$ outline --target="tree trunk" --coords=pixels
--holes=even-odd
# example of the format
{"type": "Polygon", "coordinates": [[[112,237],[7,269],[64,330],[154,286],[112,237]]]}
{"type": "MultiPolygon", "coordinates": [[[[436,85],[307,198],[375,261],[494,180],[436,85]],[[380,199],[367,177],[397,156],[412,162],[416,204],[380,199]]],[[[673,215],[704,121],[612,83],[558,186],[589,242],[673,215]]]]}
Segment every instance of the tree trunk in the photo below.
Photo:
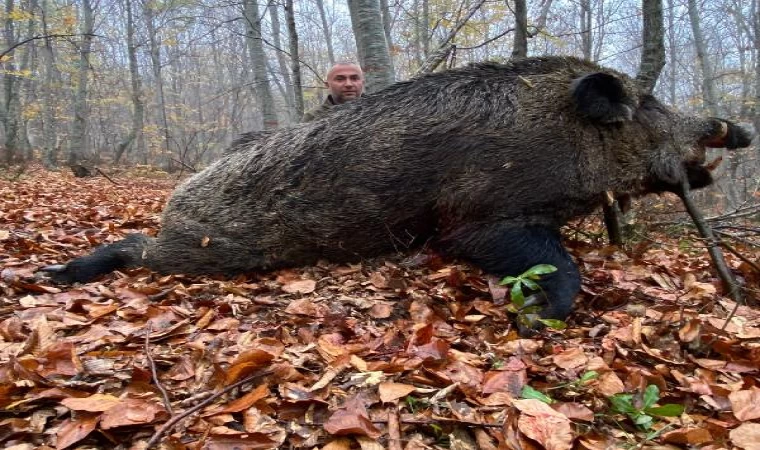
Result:
{"type": "Polygon", "coordinates": [[[255,88],[254,88],[258,104],[261,109],[264,129],[272,129],[277,128],[278,122],[267,71],[266,56],[264,51],[261,33],[261,25],[258,5],[257,0],[244,0],[244,9],[243,13],[246,29],[246,40],[251,60],[255,88]]]}
{"type": "Polygon", "coordinates": [[[159,158],[164,169],[170,172],[174,170],[175,165],[171,157],[170,144],[170,135],[166,110],[164,88],[160,58],[160,44],[157,38],[157,32],[154,21],[154,13],[153,9],[155,4],[153,0],[147,0],[143,5],[143,13],[148,33],[149,50],[151,59],[151,65],[156,91],[156,101],[158,106],[157,115],[157,120],[160,125],[163,136],[164,152],[163,157],[159,158]]]}
{"type": "Polygon", "coordinates": [[[290,72],[288,69],[285,54],[282,50],[281,41],[281,32],[278,7],[277,2],[269,2],[269,10],[271,21],[273,39],[273,43],[276,48],[277,59],[280,73],[285,85],[285,93],[284,97],[289,110],[289,116],[293,119],[297,120],[301,117],[295,115],[293,86],[291,81],[290,72]]]}
{"type": "MultiPolygon", "coordinates": [[[[5,133],[5,155],[4,162],[8,165],[12,163],[17,155],[19,148],[19,138],[18,138],[20,110],[19,109],[20,104],[18,91],[19,85],[17,78],[14,74],[19,68],[15,62],[15,51],[11,51],[6,55],[7,61],[3,62],[3,67],[6,72],[3,78],[3,92],[2,107],[0,110],[5,133]]],[[[13,19],[10,16],[14,8],[14,0],[6,0],[5,5],[5,9],[6,17],[4,25],[4,36],[7,47],[11,48],[16,42],[15,27],[13,19]]]]}
{"type": "Polygon", "coordinates": [[[322,26],[322,30],[327,47],[328,55],[328,59],[331,66],[335,64],[335,60],[332,39],[332,33],[331,28],[328,22],[323,0],[315,0],[319,13],[321,20],[322,26]]]}
{"type": "MultiPolygon", "coordinates": [[[[55,95],[53,84],[55,77],[54,53],[53,52],[52,40],[49,36],[44,39],[44,45],[41,50],[44,69],[44,81],[41,87],[42,93],[42,161],[44,166],[48,169],[53,169],[57,168],[57,149],[56,140],[55,109],[55,95]]],[[[43,0],[42,5],[42,18],[41,22],[43,33],[47,37],[50,33],[48,27],[47,18],[50,12],[50,4],[49,0],[43,0]]]]}
{"type": "Polygon", "coordinates": [[[420,31],[422,42],[424,60],[428,59],[430,55],[430,13],[429,0],[422,0],[422,15],[420,27],[420,31]]]}
{"type": "Polygon", "coordinates": [[[126,26],[128,55],[131,85],[131,96],[133,109],[132,114],[132,125],[129,133],[118,146],[116,152],[114,159],[114,164],[118,163],[122,156],[135,140],[137,140],[137,154],[147,160],[143,131],[144,115],[144,105],[142,99],[141,83],[137,61],[137,49],[135,43],[135,31],[131,0],[125,0],[124,6],[126,10],[127,21],[126,26]]]}
{"type": "Polygon", "coordinates": [[[390,66],[391,73],[395,73],[393,61],[391,54],[391,50],[393,47],[392,43],[391,28],[392,25],[388,0],[380,0],[380,7],[382,19],[384,33],[385,33],[386,44],[389,52],[389,56],[390,66]]]}
{"type": "Polygon", "coordinates": [[[87,101],[89,66],[89,58],[94,28],[92,4],[90,0],[82,0],[82,7],[83,21],[81,29],[82,39],[80,44],[78,78],[73,107],[73,119],[71,132],[69,140],[68,165],[73,168],[88,157],[86,132],[88,109],[87,101]]]}
{"type": "Polygon", "coordinates": [[[528,22],[527,17],[527,7],[526,0],[515,0],[514,8],[515,20],[515,27],[512,57],[527,57],[527,50],[528,35],[527,26],[528,22]]]}
{"type": "Polygon", "coordinates": [[[290,69],[293,76],[293,96],[296,102],[296,117],[300,118],[303,117],[303,86],[301,82],[301,64],[300,57],[298,53],[298,30],[296,30],[296,16],[293,7],[293,0],[285,0],[285,16],[288,22],[288,41],[290,45],[290,69]]]}
{"type": "MultiPolygon", "coordinates": [[[[18,121],[18,146],[19,154],[17,155],[20,161],[29,160],[33,159],[33,154],[28,132],[28,118],[24,118],[22,104],[20,94],[16,108],[20,113],[18,121]]],[[[37,51],[36,46],[30,45],[25,45],[21,58],[20,65],[20,73],[37,73],[37,51]]],[[[37,82],[28,77],[24,77],[20,81],[18,88],[19,93],[24,92],[25,94],[24,104],[30,105],[36,103],[38,100],[35,94],[35,89],[37,82]]],[[[27,21],[26,31],[22,39],[27,40],[31,39],[36,35],[37,18],[32,16],[27,21]]],[[[27,7],[32,11],[36,11],[38,8],[37,0],[30,0],[27,7]]]]}
{"type": "Polygon", "coordinates": [[[706,57],[706,44],[702,33],[700,21],[696,3],[696,0],[688,0],[688,10],[692,31],[696,53],[697,61],[702,72],[702,88],[704,101],[704,105],[708,113],[712,116],[718,116],[718,107],[717,96],[715,91],[713,70],[710,62],[706,57]]]}
{"type": "Polygon", "coordinates": [[[592,13],[590,0],[581,0],[580,5],[581,9],[580,13],[581,23],[581,38],[582,52],[584,59],[591,61],[592,59],[592,34],[591,30],[592,24],[592,13]]]}
{"type": "Polygon", "coordinates": [[[363,66],[365,65],[365,45],[363,41],[364,36],[360,28],[360,19],[357,14],[357,8],[351,6],[352,2],[354,2],[357,0],[347,0],[348,3],[352,29],[354,35],[356,47],[356,54],[360,65],[363,66]]]}
{"type": "Polygon", "coordinates": [[[662,0],[642,0],[643,18],[643,43],[641,59],[637,80],[642,89],[649,93],[653,92],[661,72],[665,64],[664,30],[662,0]]]}
{"type": "MultiPolygon", "coordinates": [[[[756,50],[756,54],[754,66],[754,90],[755,94],[753,110],[753,123],[756,130],[760,131],[760,110],[758,106],[760,102],[760,53],[756,50]]],[[[752,9],[754,12],[752,19],[752,23],[754,39],[754,48],[756,49],[760,49],[760,0],[752,0],[752,9]]]]}
{"type": "Polygon", "coordinates": [[[291,61],[291,65],[296,115],[299,119],[303,116],[304,111],[302,83],[301,78],[299,50],[298,36],[296,27],[293,0],[286,0],[286,16],[288,28],[289,44],[291,61]]]}
{"type": "Polygon", "coordinates": [[[355,35],[357,47],[362,46],[363,51],[359,52],[365,56],[361,65],[365,75],[367,91],[371,93],[379,90],[394,82],[394,77],[388,47],[385,36],[378,0],[347,0],[351,14],[354,30],[359,33],[355,35]]]}
{"type": "Polygon", "coordinates": [[[422,44],[423,35],[427,33],[423,31],[422,21],[419,12],[419,4],[420,0],[414,0],[411,6],[412,11],[414,11],[413,21],[414,31],[414,40],[412,44],[412,47],[414,51],[414,60],[417,66],[421,67],[423,63],[423,42],[422,44]]]}
{"type": "Polygon", "coordinates": [[[677,102],[677,97],[676,90],[678,82],[677,73],[677,58],[675,20],[674,0],[668,0],[667,4],[668,18],[668,36],[669,58],[668,70],[669,76],[669,102],[671,106],[675,106],[677,102]]]}

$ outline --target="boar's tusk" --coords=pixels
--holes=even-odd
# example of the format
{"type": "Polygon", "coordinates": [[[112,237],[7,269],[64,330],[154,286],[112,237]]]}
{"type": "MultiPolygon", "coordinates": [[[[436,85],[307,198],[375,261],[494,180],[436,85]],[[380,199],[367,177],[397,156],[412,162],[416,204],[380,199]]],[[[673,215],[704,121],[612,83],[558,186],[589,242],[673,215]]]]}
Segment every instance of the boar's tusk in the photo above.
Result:
{"type": "Polygon", "coordinates": [[[721,139],[723,139],[727,137],[728,133],[728,125],[725,121],[720,121],[720,130],[717,137],[721,139]]]}

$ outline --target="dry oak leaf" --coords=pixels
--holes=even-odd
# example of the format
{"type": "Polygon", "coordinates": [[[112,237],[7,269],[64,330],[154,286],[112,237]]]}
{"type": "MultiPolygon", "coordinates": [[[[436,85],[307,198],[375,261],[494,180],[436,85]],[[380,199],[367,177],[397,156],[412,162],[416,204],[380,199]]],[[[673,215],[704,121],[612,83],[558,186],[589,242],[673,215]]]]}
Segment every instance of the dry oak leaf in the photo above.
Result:
{"type": "Polygon", "coordinates": [[[212,410],[204,414],[204,416],[216,415],[217,414],[240,412],[251,407],[252,405],[260,400],[269,396],[269,390],[268,385],[264,384],[258,386],[243,396],[225,405],[219,409],[212,410]]]}
{"type": "Polygon", "coordinates": [[[558,402],[551,405],[553,409],[561,413],[570,419],[580,420],[588,422],[594,422],[594,413],[591,409],[580,403],[572,402],[558,402]]]}
{"type": "Polygon", "coordinates": [[[400,383],[386,382],[378,384],[378,389],[380,398],[383,403],[393,402],[415,391],[416,387],[412,385],[400,383]]]}
{"type": "Polygon", "coordinates": [[[60,401],[62,405],[72,410],[94,412],[103,412],[122,402],[118,397],[106,394],[94,394],[90,396],[82,398],[67,398],[60,401]]]}
{"type": "Polygon", "coordinates": [[[293,301],[289,303],[285,310],[286,314],[295,314],[318,318],[322,318],[326,316],[328,312],[327,306],[314,302],[307,298],[301,298],[293,301]]]}
{"type": "Polygon", "coordinates": [[[615,372],[609,371],[610,372],[605,372],[600,375],[596,387],[597,391],[606,396],[611,396],[625,391],[625,385],[615,372]]]}
{"type": "Polygon", "coordinates": [[[374,425],[369,418],[367,411],[360,397],[355,397],[346,401],[342,407],[333,413],[324,425],[324,429],[329,433],[335,435],[347,435],[351,434],[367,436],[374,439],[380,437],[381,433],[374,425]]]}
{"type": "Polygon", "coordinates": [[[571,450],[574,438],[570,420],[563,414],[554,410],[547,404],[535,399],[514,400],[513,405],[521,412],[518,422],[518,430],[539,443],[547,450],[571,450]]]}
{"type": "Polygon", "coordinates": [[[745,450],[760,450],[760,424],[754,423],[744,423],[729,433],[729,437],[734,445],[745,450]]]}
{"type": "Polygon", "coordinates": [[[713,442],[713,437],[707,429],[703,428],[690,427],[688,428],[683,428],[664,433],[662,436],[662,440],[667,443],[694,446],[713,442]]]}
{"type": "Polygon", "coordinates": [[[554,364],[563,369],[571,369],[583,366],[588,362],[588,358],[580,347],[576,347],[563,351],[563,352],[553,356],[553,360],[554,364]]]}
{"type": "Polygon", "coordinates": [[[100,427],[105,430],[122,426],[139,425],[147,424],[153,422],[159,414],[165,413],[165,409],[163,405],[155,402],[151,402],[139,399],[130,399],[123,399],[119,404],[113,406],[102,414],[101,419],[100,427]]]}
{"type": "Polygon", "coordinates": [[[730,400],[733,412],[736,418],[741,421],[745,421],[760,418],[760,389],[754,387],[750,390],[742,390],[729,394],[729,400],[730,400]]]}
{"type": "Polygon", "coordinates": [[[314,292],[316,285],[316,281],[312,280],[299,280],[295,281],[291,281],[281,287],[284,292],[293,294],[297,293],[306,294],[314,292]]]}
{"type": "Polygon", "coordinates": [[[76,419],[68,419],[59,427],[56,433],[56,450],[62,450],[78,442],[86,437],[89,433],[95,429],[99,419],[99,415],[93,414],[79,414],[76,419]]]}

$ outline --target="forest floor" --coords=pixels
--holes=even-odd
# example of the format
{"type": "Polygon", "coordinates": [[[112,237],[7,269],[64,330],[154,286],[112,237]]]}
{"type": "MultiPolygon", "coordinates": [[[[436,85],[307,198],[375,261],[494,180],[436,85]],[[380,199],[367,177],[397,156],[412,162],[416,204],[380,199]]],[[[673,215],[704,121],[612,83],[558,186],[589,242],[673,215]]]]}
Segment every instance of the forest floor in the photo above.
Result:
{"type": "MultiPolygon", "coordinates": [[[[566,229],[567,245],[581,267],[583,287],[566,330],[546,330],[532,339],[519,338],[505,304],[511,299],[507,289],[470,266],[426,253],[373,260],[355,265],[327,264],[230,278],[161,276],[143,269],[116,272],[86,285],[57,286],[39,276],[38,268],[63,262],[136,231],[156,234],[159,214],[177,180],[134,171],[110,176],[118,185],[102,177],[83,179],[33,168],[15,179],[0,176],[0,444],[12,449],[69,448],[266,449],[270,448],[377,449],[498,449],[725,448],[760,449],[760,310],[742,304],[726,322],[735,305],[722,292],[705,250],[688,226],[650,227],[642,238],[623,249],[604,245],[598,219],[587,220],[566,229]]],[[[759,277],[750,264],[728,252],[728,264],[745,285],[758,287],[759,277]]],[[[760,260],[759,248],[735,242],[738,252],[752,261],[760,260]]],[[[676,202],[659,199],[648,211],[682,209],[676,202]]],[[[749,305],[757,305],[757,290],[749,290],[749,305]]]]}

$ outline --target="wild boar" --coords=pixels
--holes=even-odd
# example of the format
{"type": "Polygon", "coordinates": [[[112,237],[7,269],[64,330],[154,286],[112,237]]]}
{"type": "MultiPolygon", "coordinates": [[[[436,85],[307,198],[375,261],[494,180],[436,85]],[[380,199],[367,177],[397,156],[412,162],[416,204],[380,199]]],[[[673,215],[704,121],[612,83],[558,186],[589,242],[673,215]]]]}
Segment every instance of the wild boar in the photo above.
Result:
{"type": "Polygon", "coordinates": [[[709,170],[703,168],[706,146],[748,147],[752,134],[723,119],[690,117],[677,113],[637,87],[636,82],[622,73],[570,57],[539,57],[514,60],[506,64],[484,63],[419,77],[338,107],[322,120],[242,137],[224,157],[177,188],[166,206],[157,239],[136,234],[66,264],[47,268],[59,282],[85,282],[117,268],[143,266],[162,273],[227,274],[314,264],[320,257],[339,263],[392,253],[427,243],[441,253],[468,261],[495,276],[516,275],[537,264],[551,264],[559,270],[540,279],[543,318],[566,319],[581,284],[578,268],[562,245],[559,228],[572,218],[588,214],[600,205],[607,192],[636,195],[657,190],[678,189],[683,179],[692,179],[701,186],[709,183],[709,170]]]}

